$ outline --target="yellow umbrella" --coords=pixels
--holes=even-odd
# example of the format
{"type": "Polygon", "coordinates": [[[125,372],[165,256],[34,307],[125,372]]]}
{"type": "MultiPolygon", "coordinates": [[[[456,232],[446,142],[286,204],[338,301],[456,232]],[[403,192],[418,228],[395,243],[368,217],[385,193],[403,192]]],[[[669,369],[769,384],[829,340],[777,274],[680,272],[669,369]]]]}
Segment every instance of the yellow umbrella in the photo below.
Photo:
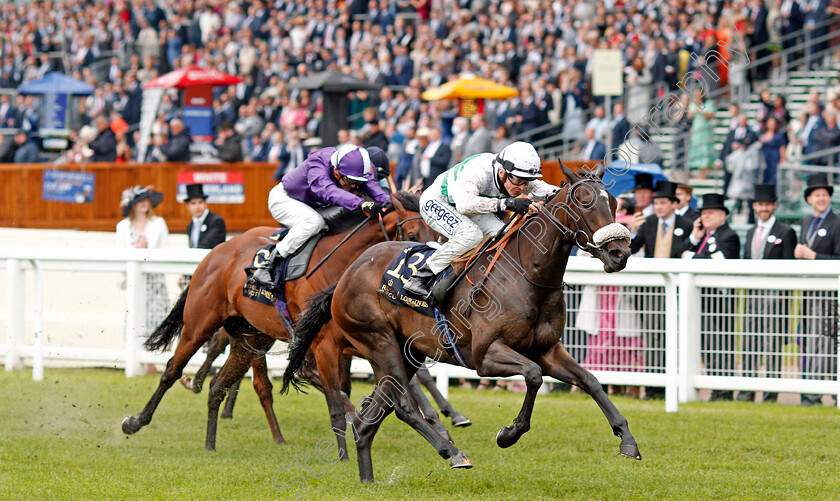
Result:
{"type": "Polygon", "coordinates": [[[465,76],[453,81],[448,82],[438,87],[427,90],[422,94],[422,98],[428,101],[448,99],[505,99],[515,97],[519,94],[517,89],[506,86],[481,78],[473,76],[465,76]]]}

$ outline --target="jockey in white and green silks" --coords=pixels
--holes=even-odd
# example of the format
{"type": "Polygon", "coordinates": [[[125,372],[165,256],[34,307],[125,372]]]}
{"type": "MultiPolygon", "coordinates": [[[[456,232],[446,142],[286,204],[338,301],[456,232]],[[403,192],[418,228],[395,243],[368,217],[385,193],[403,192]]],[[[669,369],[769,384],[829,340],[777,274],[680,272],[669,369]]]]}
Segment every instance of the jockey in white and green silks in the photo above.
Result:
{"type": "Polygon", "coordinates": [[[540,212],[542,205],[527,198],[516,198],[523,195],[545,196],[556,191],[557,187],[537,179],[541,176],[541,162],[536,150],[528,143],[516,142],[504,148],[499,154],[487,153],[473,155],[438,176],[420,198],[420,214],[431,228],[447,237],[448,241],[435,251],[405,285],[405,290],[426,298],[430,293],[429,284],[432,278],[446,268],[453,259],[462,255],[479,244],[485,235],[496,235],[505,224],[494,214],[507,210],[523,214],[540,212]]]}

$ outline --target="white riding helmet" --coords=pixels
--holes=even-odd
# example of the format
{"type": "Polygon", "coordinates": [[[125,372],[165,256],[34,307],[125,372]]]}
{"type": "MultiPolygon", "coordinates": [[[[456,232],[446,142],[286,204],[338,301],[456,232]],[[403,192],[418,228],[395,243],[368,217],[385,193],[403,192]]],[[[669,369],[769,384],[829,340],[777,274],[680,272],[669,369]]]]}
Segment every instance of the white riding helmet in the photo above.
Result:
{"type": "Polygon", "coordinates": [[[530,144],[521,141],[517,141],[503,148],[494,160],[497,166],[502,168],[508,173],[524,179],[535,179],[542,176],[541,171],[541,163],[540,158],[534,147],[530,144]]]}

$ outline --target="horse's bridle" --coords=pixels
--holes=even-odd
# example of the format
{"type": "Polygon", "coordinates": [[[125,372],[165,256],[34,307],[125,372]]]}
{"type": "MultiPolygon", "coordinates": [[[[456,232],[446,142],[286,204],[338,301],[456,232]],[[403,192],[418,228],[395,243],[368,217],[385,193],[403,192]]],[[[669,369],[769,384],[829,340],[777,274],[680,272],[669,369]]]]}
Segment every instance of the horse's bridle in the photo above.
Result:
{"type": "MultiPolygon", "coordinates": [[[[573,204],[580,208],[586,209],[592,206],[598,195],[596,188],[592,188],[583,183],[595,183],[601,185],[601,189],[605,189],[602,181],[593,173],[584,171],[579,180],[572,184],[565,183],[561,183],[561,190],[565,185],[567,192],[562,206],[569,207],[573,204]],[[588,205],[581,204],[574,195],[575,191],[580,187],[585,186],[593,191],[591,201],[588,205]]],[[[586,218],[581,217],[579,218],[572,218],[574,225],[574,229],[568,229],[574,233],[573,239],[576,245],[582,249],[599,250],[612,240],[607,240],[596,245],[594,242],[594,232],[586,218]],[[584,239],[585,245],[581,245],[580,239],[581,235],[584,239]]],[[[557,206],[557,204],[550,205],[546,204],[546,210],[542,211],[557,226],[563,228],[569,228],[554,215],[552,208],[557,206]]]]}
{"type": "Polygon", "coordinates": [[[408,222],[413,220],[422,219],[422,216],[416,216],[410,217],[404,220],[400,219],[399,212],[397,215],[398,220],[397,225],[398,234],[397,232],[397,239],[400,241],[404,241],[404,237],[402,225],[408,222]]]}
{"type": "MultiPolygon", "coordinates": [[[[559,228],[567,228],[573,235],[574,242],[582,249],[586,248],[594,250],[600,249],[613,240],[607,240],[598,245],[594,244],[594,233],[585,218],[580,218],[583,222],[583,229],[577,220],[573,218],[575,227],[573,230],[563,223],[554,215],[553,210],[561,204],[547,204],[545,208],[541,213],[545,215],[559,228]],[[579,239],[582,235],[586,240],[585,245],[581,245],[579,239]]],[[[579,180],[572,184],[570,184],[565,181],[561,182],[560,190],[566,188],[566,195],[562,206],[568,207],[573,201],[573,194],[577,188],[588,182],[598,183],[603,187],[602,180],[592,173],[584,172],[579,180]]],[[[559,285],[546,285],[537,283],[528,278],[527,271],[522,275],[528,283],[535,286],[545,288],[561,288],[567,284],[563,283],[559,285]]],[[[521,262],[520,247],[519,236],[520,238],[522,228],[519,228],[516,240],[517,261],[521,262]]],[[[593,195],[591,204],[585,206],[577,205],[582,208],[587,208],[594,204],[598,192],[593,195]]],[[[549,201],[556,197],[556,191],[549,201]]]]}

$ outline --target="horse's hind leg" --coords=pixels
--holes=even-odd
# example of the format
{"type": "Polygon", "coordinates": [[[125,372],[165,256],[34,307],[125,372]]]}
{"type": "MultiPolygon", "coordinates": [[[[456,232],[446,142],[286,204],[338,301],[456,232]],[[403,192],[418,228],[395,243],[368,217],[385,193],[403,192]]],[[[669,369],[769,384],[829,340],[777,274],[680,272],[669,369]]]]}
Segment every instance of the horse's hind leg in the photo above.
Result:
{"type": "Polygon", "coordinates": [[[208,417],[205,449],[209,451],[215,450],[215,445],[218,421],[219,408],[228,388],[237,380],[241,380],[247,371],[255,354],[253,349],[267,351],[273,343],[274,339],[261,334],[250,337],[246,345],[245,338],[239,337],[237,333],[231,332],[231,347],[229,356],[221,371],[211,383],[208,399],[208,417]]]}
{"type": "Polygon", "coordinates": [[[190,359],[221,325],[222,319],[213,311],[203,313],[205,314],[194,324],[185,312],[185,323],[173,357],[168,361],[157,388],[153,395],[138,415],[125,418],[122,424],[122,431],[126,434],[133,434],[151,422],[152,417],[164,394],[181,376],[184,368],[190,359]]]}
{"type": "MultiPolygon", "coordinates": [[[[385,400],[394,408],[398,418],[407,423],[433,446],[441,457],[450,460],[450,465],[454,468],[470,468],[472,464],[465,454],[449,441],[444,439],[423,417],[418,409],[418,404],[409,390],[409,378],[414,375],[407,372],[407,362],[401,349],[387,341],[373,347],[372,363],[380,369],[377,373],[377,384],[374,390],[374,399],[385,400]]],[[[365,442],[364,431],[358,430],[362,440],[357,441],[357,452],[360,463],[360,475],[364,466],[369,467],[361,461],[365,454],[369,463],[370,458],[370,442],[365,442]]],[[[368,334],[364,339],[375,339],[382,334],[368,334]]],[[[364,416],[369,415],[366,407],[359,412],[364,416]]],[[[369,478],[372,482],[372,471],[369,478]]],[[[368,439],[372,441],[372,434],[368,439]]],[[[364,417],[360,420],[365,421],[364,417]]]]}
{"type": "Polygon", "coordinates": [[[180,379],[183,386],[194,393],[200,393],[202,389],[204,381],[212,366],[212,363],[222,354],[229,343],[229,338],[223,326],[213,336],[208,344],[207,355],[204,363],[197,372],[194,377],[185,376],[180,379]]]}
{"type": "Polygon", "coordinates": [[[638,446],[630,430],[626,419],[609,399],[602,386],[592,374],[580,366],[566,350],[562,344],[558,343],[539,359],[539,363],[546,374],[559,380],[577,385],[589,394],[599,406],[606,417],[615,435],[621,438],[620,452],[623,456],[640,460],[641,456],[638,446]]]}
{"type": "Polygon", "coordinates": [[[530,420],[537,392],[542,384],[542,371],[537,364],[498,341],[491,344],[481,359],[477,360],[476,367],[478,374],[483,377],[506,377],[520,374],[524,377],[527,388],[526,395],[519,413],[512,425],[504,428],[498,432],[496,439],[498,446],[504,448],[509,447],[516,443],[520,437],[530,429],[530,420]]]}
{"type": "Polygon", "coordinates": [[[414,377],[410,380],[408,388],[418,405],[418,409],[426,421],[430,425],[447,441],[454,442],[441,420],[438,413],[423,393],[417,378],[414,377]]]}
{"type": "Polygon", "coordinates": [[[320,376],[321,389],[326,397],[332,430],[336,436],[339,459],[343,461],[348,461],[348,454],[346,440],[346,414],[355,412],[355,408],[341,389],[342,383],[341,348],[338,348],[330,330],[333,324],[328,324],[312,344],[305,366],[306,370],[301,370],[302,374],[307,374],[314,369],[307,366],[311,363],[309,357],[313,356],[314,360],[312,364],[318,368],[317,372],[320,376]]]}
{"type": "MultiPolygon", "coordinates": [[[[264,411],[275,443],[280,444],[286,443],[280,431],[276,416],[273,407],[273,386],[268,375],[268,373],[265,355],[256,355],[252,358],[251,365],[254,377],[253,382],[254,387],[264,411]]],[[[232,409],[234,396],[231,392],[228,396],[222,416],[224,418],[229,405],[232,409]]],[[[234,384],[238,387],[242,379],[240,379],[234,384]]]]}
{"type": "MultiPolygon", "coordinates": [[[[233,411],[242,379],[239,380],[233,382],[230,388],[228,388],[227,395],[224,408],[221,413],[221,419],[233,419],[233,411]]],[[[256,376],[253,383],[256,385],[256,376]]],[[[259,396],[259,391],[257,391],[257,392],[259,396]]]]}
{"type": "Polygon", "coordinates": [[[472,424],[470,420],[461,413],[454,409],[450,402],[444,398],[438,389],[434,381],[428,371],[425,367],[421,367],[417,372],[415,376],[420,383],[427,389],[437,404],[441,412],[445,416],[451,419],[453,425],[457,427],[465,427],[472,424]]]}

